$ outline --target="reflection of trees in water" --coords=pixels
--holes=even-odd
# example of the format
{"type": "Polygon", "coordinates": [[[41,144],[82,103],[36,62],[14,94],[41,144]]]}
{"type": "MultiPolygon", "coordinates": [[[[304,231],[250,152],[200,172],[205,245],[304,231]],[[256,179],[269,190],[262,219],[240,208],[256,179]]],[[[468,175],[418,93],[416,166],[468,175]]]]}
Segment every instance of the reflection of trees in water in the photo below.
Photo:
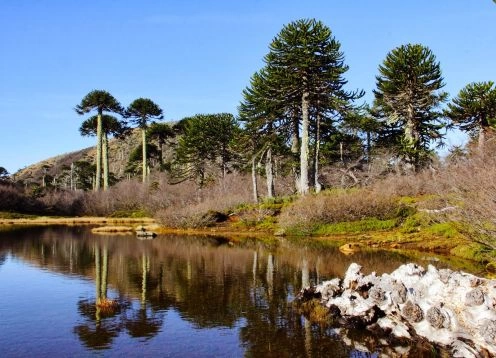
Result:
{"type": "Polygon", "coordinates": [[[92,348],[108,348],[119,334],[126,333],[132,337],[149,339],[156,336],[163,327],[166,310],[176,309],[182,318],[199,328],[222,327],[235,327],[243,323],[240,333],[240,339],[249,356],[274,356],[315,355],[333,352],[338,356],[348,351],[331,331],[306,323],[300,315],[293,310],[290,301],[301,287],[321,280],[343,275],[350,263],[355,261],[379,273],[396,267],[407,259],[399,255],[383,253],[358,253],[352,257],[345,256],[333,249],[325,249],[309,240],[303,248],[287,240],[281,240],[279,246],[275,245],[268,248],[259,243],[241,246],[218,239],[185,237],[160,237],[154,240],[141,241],[131,237],[94,236],[87,232],[49,230],[36,239],[32,234],[20,239],[12,240],[9,250],[23,259],[53,270],[95,278],[95,297],[79,302],[78,309],[84,321],[73,330],[85,345],[92,348]],[[97,311],[97,302],[112,296],[111,288],[119,294],[120,311],[110,312],[97,311]],[[124,296],[129,297],[130,302],[126,303],[124,296]]]}
{"type": "Polygon", "coordinates": [[[295,356],[341,356],[346,355],[347,350],[338,339],[329,339],[329,332],[307,323],[293,308],[289,298],[312,277],[313,272],[310,268],[307,259],[300,259],[301,269],[295,272],[293,267],[282,264],[279,255],[270,253],[263,257],[263,253],[257,251],[253,252],[253,266],[250,293],[251,304],[245,313],[246,325],[240,329],[240,338],[246,350],[246,356],[282,357],[295,356]]]}
{"type": "Polygon", "coordinates": [[[0,254],[0,266],[3,265],[6,260],[7,256],[6,254],[0,254]]]}
{"type": "Polygon", "coordinates": [[[147,307],[147,293],[148,289],[155,289],[158,285],[158,280],[150,278],[150,257],[145,254],[143,254],[141,262],[142,266],[141,283],[141,296],[139,308],[133,311],[130,317],[126,317],[126,323],[125,325],[128,332],[131,336],[136,338],[140,337],[149,339],[157,335],[161,328],[163,323],[163,312],[159,312],[147,307]]]}
{"type": "Polygon", "coordinates": [[[103,349],[110,348],[113,339],[117,337],[121,331],[123,325],[121,313],[123,307],[128,306],[125,302],[120,303],[116,300],[108,298],[108,264],[109,254],[107,244],[100,247],[98,243],[94,243],[94,250],[95,292],[95,300],[80,300],[78,303],[78,311],[82,316],[86,318],[84,323],[75,327],[74,331],[85,346],[95,349],[103,349]]]}

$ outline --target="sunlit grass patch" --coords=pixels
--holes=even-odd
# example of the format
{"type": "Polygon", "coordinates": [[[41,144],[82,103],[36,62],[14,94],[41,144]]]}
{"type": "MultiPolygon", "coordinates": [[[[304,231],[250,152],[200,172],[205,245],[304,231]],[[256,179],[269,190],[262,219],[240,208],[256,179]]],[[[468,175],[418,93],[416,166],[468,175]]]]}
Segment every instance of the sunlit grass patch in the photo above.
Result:
{"type": "Polygon", "coordinates": [[[360,233],[372,231],[389,230],[393,229],[399,224],[397,219],[382,220],[375,218],[368,218],[362,220],[321,225],[312,234],[319,235],[344,234],[351,233],[360,233]]]}

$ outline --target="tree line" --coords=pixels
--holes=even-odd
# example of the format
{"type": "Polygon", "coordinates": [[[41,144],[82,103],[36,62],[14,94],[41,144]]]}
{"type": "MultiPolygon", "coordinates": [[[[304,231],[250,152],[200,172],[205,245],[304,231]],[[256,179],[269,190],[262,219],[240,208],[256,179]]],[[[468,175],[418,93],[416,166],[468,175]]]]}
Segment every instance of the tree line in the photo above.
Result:
{"type": "Polygon", "coordinates": [[[391,152],[389,160],[407,172],[418,171],[430,163],[435,155],[435,148],[443,145],[448,129],[458,128],[478,140],[478,147],[481,152],[496,122],[496,88],[493,81],[468,83],[449,104],[440,64],[431,50],[422,44],[405,44],[391,50],[378,67],[373,104],[359,103],[364,94],[363,89],[347,90],[346,73],[348,69],[340,42],[334,37],[330,28],[317,19],[302,19],[286,24],[270,43],[268,52],[264,57],[264,66],[252,75],[247,86],[243,91],[237,115],[226,113],[194,115],[173,123],[160,122],[163,117],[163,109],[149,98],[138,98],[125,108],[106,90],[94,90],[87,94],[75,108],[77,114],[97,113],[82,123],[80,130],[82,135],[95,135],[97,139],[93,186],[95,190],[109,188],[111,177],[108,167],[108,136],[120,138],[130,134],[132,125],[141,129],[141,147],[132,154],[132,162],[141,159],[141,168],[134,167],[145,183],[150,173],[150,157],[158,156],[158,169],[169,171],[172,184],[193,179],[201,188],[216,176],[224,177],[231,171],[252,171],[254,200],[258,198],[257,174],[263,174],[267,183],[267,197],[274,197],[274,179],[281,175],[293,178],[294,191],[303,194],[322,190],[321,167],[335,163],[356,167],[358,163],[370,164],[378,150],[386,148],[391,152]],[[173,160],[164,161],[164,147],[168,142],[173,148],[173,160]],[[152,139],[159,147],[151,144],[152,139]]]}

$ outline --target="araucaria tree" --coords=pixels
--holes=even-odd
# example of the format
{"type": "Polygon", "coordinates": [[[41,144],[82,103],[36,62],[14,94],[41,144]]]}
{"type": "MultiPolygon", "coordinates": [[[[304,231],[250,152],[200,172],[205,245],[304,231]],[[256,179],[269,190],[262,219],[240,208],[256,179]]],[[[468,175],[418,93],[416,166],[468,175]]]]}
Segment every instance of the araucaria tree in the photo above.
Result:
{"type": "Polygon", "coordinates": [[[474,137],[478,136],[478,146],[480,151],[483,151],[484,144],[488,133],[496,124],[496,88],[493,81],[481,82],[471,83],[466,86],[459,92],[458,96],[449,103],[445,115],[461,130],[467,132],[470,136],[474,137]]]}
{"type": "Polygon", "coordinates": [[[429,154],[429,148],[432,140],[439,140],[443,138],[442,130],[444,126],[441,121],[442,113],[438,109],[441,103],[446,100],[448,94],[440,90],[444,87],[439,63],[430,49],[420,44],[407,44],[396,48],[387,54],[386,58],[379,67],[379,74],[376,78],[375,107],[381,115],[391,124],[401,125],[403,132],[403,140],[400,154],[408,164],[413,165],[416,170],[425,162],[429,154]]]}
{"type": "MultiPolygon", "coordinates": [[[[361,96],[361,93],[353,92],[349,93],[344,91],[343,87],[346,83],[342,76],[349,69],[344,63],[344,56],[340,49],[340,43],[333,37],[330,29],[321,22],[314,19],[305,19],[286,24],[269,46],[270,50],[265,57],[267,76],[274,96],[279,99],[279,103],[284,103],[286,115],[289,119],[293,140],[292,146],[294,147],[301,131],[299,180],[298,191],[303,194],[309,192],[309,157],[310,129],[313,122],[317,128],[317,123],[331,111],[337,111],[341,108],[346,108],[345,104],[361,96]]],[[[316,137],[315,143],[321,140],[316,137]]]]}
{"type": "Polygon", "coordinates": [[[161,108],[151,100],[146,98],[138,98],[131,103],[128,107],[126,111],[126,116],[132,118],[132,122],[137,125],[141,129],[142,133],[142,174],[143,182],[145,182],[148,174],[147,159],[146,131],[148,127],[148,122],[153,119],[162,119],[163,117],[161,108]]]}
{"type": "Polygon", "coordinates": [[[180,181],[191,179],[196,180],[200,188],[204,185],[208,176],[209,169],[214,166],[219,166],[221,170],[221,175],[224,178],[232,164],[236,163],[236,155],[233,150],[233,146],[239,132],[239,128],[233,115],[228,113],[221,113],[219,114],[197,115],[182,120],[184,131],[178,142],[176,149],[173,172],[174,177],[180,181]]]}
{"type": "MultiPolygon", "coordinates": [[[[117,137],[126,135],[129,129],[124,122],[111,115],[102,114],[101,118],[102,126],[102,162],[103,166],[104,188],[108,187],[109,177],[108,148],[108,136],[111,135],[117,137]]],[[[98,120],[98,116],[95,115],[84,121],[79,129],[82,136],[92,136],[97,135],[98,120]]]]}
{"type": "MultiPolygon", "coordinates": [[[[75,107],[76,112],[81,115],[96,110],[97,112],[97,119],[96,136],[97,134],[96,167],[95,190],[98,191],[101,187],[102,166],[103,158],[102,153],[103,133],[102,116],[104,112],[110,112],[122,114],[124,110],[120,104],[109,92],[102,90],[93,90],[86,95],[82,100],[80,104],[75,107]]],[[[104,189],[108,189],[108,175],[104,177],[104,189]]]]}

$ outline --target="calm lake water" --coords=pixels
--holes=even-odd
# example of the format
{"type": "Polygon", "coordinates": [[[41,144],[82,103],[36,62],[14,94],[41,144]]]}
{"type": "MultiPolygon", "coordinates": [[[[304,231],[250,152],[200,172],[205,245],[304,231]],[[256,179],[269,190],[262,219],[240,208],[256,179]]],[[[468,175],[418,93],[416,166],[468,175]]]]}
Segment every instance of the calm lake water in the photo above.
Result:
{"type": "MultiPolygon", "coordinates": [[[[233,244],[222,238],[160,236],[153,240],[139,240],[132,236],[93,235],[88,226],[68,227],[24,228],[0,232],[0,357],[117,356],[228,357],[374,357],[378,355],[362,353],[365,347],[374,352],[370,337],[364,332],[343,331],[310,324],[291,303],[302,285],[314,284],[343,274],[351,262],[359,262],[368,271],[389,272],[411,259],[398,254],[384,252],[362,253],[346,256],[334,249],[320,247],[309,240],[299,244],[283,239],[267,244],[248,239],[241,244],[233,244]],[[100,308],[95,305],[99,299],[109,298],[119,303],[118,307],[100,308]]],[[[431,262],[439,267],[450,266],[431,257],[415,261],[425,266],[431,262]]]]}

